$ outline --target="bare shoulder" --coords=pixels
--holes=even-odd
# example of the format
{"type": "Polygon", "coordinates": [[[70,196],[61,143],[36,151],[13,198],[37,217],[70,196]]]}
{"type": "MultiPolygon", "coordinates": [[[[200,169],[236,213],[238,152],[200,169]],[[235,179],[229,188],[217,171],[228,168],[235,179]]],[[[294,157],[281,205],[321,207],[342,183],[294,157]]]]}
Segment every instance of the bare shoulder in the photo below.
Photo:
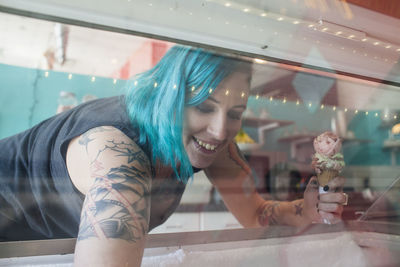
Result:
{"type": "Polygon", "coordinates": [[[106,175],[112,168],[120,168],[124,166],[127,168],[132,168],[140,172],[146,173],[149,178],[151,174],[151,168],[149,159],[142,149],[130,138],[117,128],[110,126],[101,126],[89,130],[71,141],[68,147],[67,154],[67,167],[72,181],[77,188],[85,195],[94,178],[106,175]]]}
{"type": "MultiPolygon", "coordinates": [[[[97,127],[83,134],[72,141],[69,147],[71,162],[74,156],[85,159],[88,166],[87,172],[90,178],[86,179],[85,198],[82,209],[77,243],[75,253],[75,266],[100,266],[102,262],[113,262],[117,266],[133,263],[139,265],[144,246],[145,236],[147,234],[150,217],[151,172],[149,159],[136,143],[119,130],[112,127],[97,127]],[[84,157],[79,156],[78,152],[85,155],[84,157]]],[[[70,173],[74,172],[71,167],[70,173]]]]}

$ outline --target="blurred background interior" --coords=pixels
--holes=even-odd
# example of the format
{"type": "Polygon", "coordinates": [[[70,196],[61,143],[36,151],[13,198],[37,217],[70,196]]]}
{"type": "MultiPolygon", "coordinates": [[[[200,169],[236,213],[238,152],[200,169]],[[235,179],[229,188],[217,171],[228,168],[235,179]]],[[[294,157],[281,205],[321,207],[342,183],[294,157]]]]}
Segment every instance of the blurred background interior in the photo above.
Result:
{"type": "MultiPolygon", "coordinates": [[[[344,191],[350,194],[350,203],[343,215],[345,220],[357,219],[400,174],[400,74],[400,4],[396,1],[358,1],[302,1],[298,0],[274,1],[225,1],[215,0],[193,1],[101,1],[10,1],[0,0],[0,139],[28,128],[49,117],[86,101],[121,94],[133,75],[154,66],[169,48],[176,43],[200,46],[228,54],[239,55],[255,62],[248,108],[244,114],[242,136],[236,138],[255,175],[257,189],[265,199],[292,200],[301,197],[308,180],[313,174],[310,164],[313,151],[312,138],[325,131],[335,131],[343,140],[343,151],[346,167],[342,175],[347,178],[344,191]]],[[[163,225],[154,229],[155,233],[241,228],[234,217],[228,213],[219,196],[201,171],[187,187],[178,211],[163,225]]]]}

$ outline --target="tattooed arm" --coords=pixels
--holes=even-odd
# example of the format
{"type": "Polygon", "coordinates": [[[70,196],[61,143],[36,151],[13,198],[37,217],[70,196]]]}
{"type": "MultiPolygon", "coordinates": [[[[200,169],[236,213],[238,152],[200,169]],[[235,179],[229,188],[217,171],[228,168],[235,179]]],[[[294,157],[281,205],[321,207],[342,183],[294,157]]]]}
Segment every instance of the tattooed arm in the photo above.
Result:
{"type": "MultiPolygon", "coordinates": [[[[297,226],[304,226],[314,222],[321,222],[321,218],[317,211],[318,197],[318,185],[315,178],[311,179],[310,183],[307,187],[307,192],[304,199],[296,200],[291,202],[279,201],[265,201],[256,191],[250,168],[235,143],[231,143],[224,152],[223,150],[211,166],[206,169],[205,172],[212,183],[220,193],[227,207],[244,227],[257,227],[278,224],[297,226]]],[[[341,209],[337,204],[333,204],[330,208],[335,209],[341,209]]]]}
{"type": "Polygon", "coordinates": [[[81,219],[75,252],[75,266],[140,266],[144,248],[145,236],[148,231],[150,208],[151,175],[149,162],[147,157],[141,149],[129,138],[120,131],[112,127],[99,127],[90,130],[72,141],[69,145],[67,155],[67,166],[72,180],[85,195],[85,200],[82,208],[81,219]]]}

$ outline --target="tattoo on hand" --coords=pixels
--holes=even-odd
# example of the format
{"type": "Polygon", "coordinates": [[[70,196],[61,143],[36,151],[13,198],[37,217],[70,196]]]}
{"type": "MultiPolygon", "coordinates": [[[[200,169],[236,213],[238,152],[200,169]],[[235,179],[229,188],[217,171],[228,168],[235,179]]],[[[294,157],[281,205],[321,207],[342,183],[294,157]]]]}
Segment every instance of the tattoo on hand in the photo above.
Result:
{"type": "Polygon", "coordinates": [[[297,215],[302,216],[303,206],[302,208],[302,203],[298,204],[295,204],[295,215],[297,215]]]}
{"type": "Polygon", "coordinates": [[[148,183],[148,173],[131,166],[122,166],[118,168],[112,168],[108,174],[104,177],[98,177],[86,196],[82,211],[80,228],[77,241],[95,237],[102,239],[113,238],[123,239],[129,242],[135,242],[141,239],[147,233],[149,218],[149,198],[150,186],[148,183]]]}
{"type": "Polygon", "coordinates": [[[258,213],[259,214],[258,217],[259,223],[261,226],[274,225],[278,224],[277,217],[277,209],[280,204],[278,203],[280,202],[276,202],[270,203],[272,202],[266,202],[261,208],[258,213]]]}

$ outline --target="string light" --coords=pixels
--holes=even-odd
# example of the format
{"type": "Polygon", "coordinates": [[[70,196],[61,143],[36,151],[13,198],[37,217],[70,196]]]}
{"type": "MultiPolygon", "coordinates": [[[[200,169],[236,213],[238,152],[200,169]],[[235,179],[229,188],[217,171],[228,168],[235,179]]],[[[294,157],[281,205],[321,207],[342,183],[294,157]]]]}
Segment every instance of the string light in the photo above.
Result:
{"type": "Polygon", "coordinates": [[[259,16],[266,17],[268,15],[265,13],[263,13],[259,16]]]}
{"type": "Polygon", "coordinates": [[[68,77],[69,80],[73,79],[72,78],[72,74],[69,74],[68,77]]]}
{"type": "Polygon", "coordinates": [[[335,33],[335,35],[339,35],[342,34],[342,31],[339,31],[335,33]]]}
{"type": "Polygon", "coordinates": [[[366,110],[365,115],[368,115],[369,112],[367,111],[366,110]]]}
{"type": "Polygon", "coordinates": [[[45,73],[45,77],[48,77],[49,76],[49,72],[47,70],[45,73]]]}
{"type": "Polygon", "coordinates": [[[394,115],[394,119],[397,119],[397,115],[394,115]]]}
{"type": "Polygon", "coordinates": [[[281,21],[285,20],[284,19],[283,17],[280,17],[276,20],[281,21]]]}
{"type": "Polygon", "coordinates": [[[299,105],[300,103],[298,99],[296,102],[296,105],[299,105]]]}
{"type": "Polygon", "coordinates": [[[174,83],[173,89],[176,89],[177,87],[176,83],[175,85],[174,83]]]}
{"type": "Polygon", "coordinates": [[[193,92],[195,90],[195,86],[192,86],[191,91],[193,92]]]}
{"type": "Polygon", "coordinates": [[[226,7],[230,7],[231,5],[232,4],[228,2],[226,3],[225,4],[226,7]]]}
{"type": "Polygon", "coordinates": [[[226,90],[225,95],[228,96],[229,94],[229,90],[226,90]]]}
{"type": "Polygon", "coordinates": [[[375,117],[378,117],[378,113],[375,113],[375,117]]]}
{"type": "Polygon", "coordinates": [[[242,12],[249,12],[251,10],[247,8],[246,8],[242,10],[244,11],[242,12]]]}
{"type": "Polygon", "coordinates": [[[154,88],[155,88],[159,85],[158,84],[156,81],[154,84],[154,88]]]}
{"type": "Polygon", "coordinates": [[[392,46],[388,45],[384,47],[387,49],[392,48],[390,47],[392,46]]]}
{"type": "Polygon", "coordinates": [[[364,38],[360,41],[364,42],[368,40],[367,38],[364,38]]]}
{"type": "Polygon", "coordinates": [[[257,93],[256,98],[257,99],[259,99],[259,95],[257,93]]]}
{"type": "Polygon", "coordinates": [[[299,21],[294,21],[293,24],[295,24],[295,25],[299,24],[299,21]]]}
{"type": "Polygon", "coordinates": [[[347,112],[348,110],[349,109],[345,108],[344,111],[347,112]]]}
{"type": "Polygon", "coordinates": [[[322,104],[320,108],[323,109],[324,109],[324,105],[322,104]]]}
{"type": "Polygon", "coordinates": [[[269,99],[271,101],[273,101],[273,97],[271,95],[269,99]]]}
{"type": "Polygon", "coordinates": [[[92,75],[91,82],[95,82],[96,79],[94,75],[93,77],[92,75]]]}
{"type": "Polygon", "coordinates": [[[358,110],[355,110],[355,114],[359,113],[358,112],[358,110]]]}
{"type": "Polygon", "coordinates": [[[311,101],[308,105],[310,108],[312,105],[311,101]]]}
{"type": "Polygon", "coordinates": [[[324,32],[328,30],[328,28],[324,28],[323,27],[322,32],[324,32]]]}
{"type": "Polygon", "coordinates": [[[374,42],[373,44],[376,46],[377,45],[379,45],[379,42],[374,42]]]}
{"type": "Polygon", "coordinates": [[[336,110],[336,106],[333,106],[332,110],[333,109],[334,112],[336,110]]]}
{"type": "Polygon", "coordinates": [[[113,83],[116,84],[117,83],[117,79],[113,79],[113,83]]]}
{"type": "Polygon", "coordinates": [[[285,97],[282,102],[283,102],[284,105],[287,101],[285,97]]]}
{"type": "Polygon", "coordinates": [[[242,99],[243,98],[245,97],[245,93],[243,91],[241,94],[242,99]]]}
{"type": "Polygon", "coordinates": [[[134,83],[135,86],[139,83],[135,80],[134,83]]]}
{"type": "Polygon", "coordinates": [[[214,91],[213,90],[211,87],[209,90],[209,94],[210,94],[214,91]]]}

